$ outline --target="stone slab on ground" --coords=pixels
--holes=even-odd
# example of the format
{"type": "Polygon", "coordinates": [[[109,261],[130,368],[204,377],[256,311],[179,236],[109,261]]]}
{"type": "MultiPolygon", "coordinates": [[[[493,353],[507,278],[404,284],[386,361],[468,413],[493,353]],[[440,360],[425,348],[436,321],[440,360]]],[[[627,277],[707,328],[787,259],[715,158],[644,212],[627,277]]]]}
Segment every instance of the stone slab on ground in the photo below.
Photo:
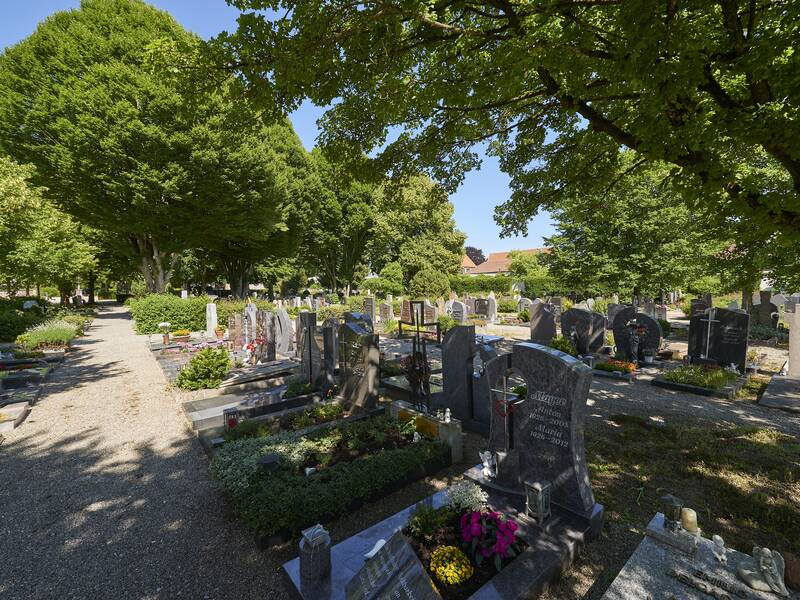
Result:
{"type": "MultiPolygon", "coordinates": [[[[685,554],[648,536],[644,538],[603,596],[601,600],[668,600],[675,597],[684,600],[704,600],[727,597],[766,600],[780,598],[775,594],[760,592],[750,588],[736,576],[737,566],[750,557],[731,548],[726,549],[727,566],[722,564],[714,557],[712,550],[713,544],[708,538],[700,538],[696,552],[691,555],[685,554]],[[705,586],[711,593],[698,589],[705,586]]],[[[663,529],[663,515],[658,512],[647,528],[663,529]]],[[[800,595],[794,594],[789,598],[797,599],[800,595]]]]}
{"type": "Polygon", "coordinates": [[[290,374],[296,372],[299,368],[298,362],[290,360],[277,360],[243,369],[222,382],[219,389],[229,388],[265,380],[271,379],[280,375],[290,374]]]}
{"type": "Polygon", "coordinates": [[[30,405],[26,402],[19,402],[19,403],[4,405],[0,411],[0,432],[11,431],[20,425],[28,415],[30,411],[30,405]]]}
{"type": "Polygon", "coordinates": [[[764,391],[758,403],[763,406],[771,408],[775,408],[800,414],[800,377],[782,376],[773,376],[770,382],[764,391]]]}
{"type": "Polygon", "coordinates": [[[0,409],[4,406],[22,402],[23,403],[34,404],[41,391],[41,386],[33,386],[29,387],[7,390],[0,390],[0,409]]]}

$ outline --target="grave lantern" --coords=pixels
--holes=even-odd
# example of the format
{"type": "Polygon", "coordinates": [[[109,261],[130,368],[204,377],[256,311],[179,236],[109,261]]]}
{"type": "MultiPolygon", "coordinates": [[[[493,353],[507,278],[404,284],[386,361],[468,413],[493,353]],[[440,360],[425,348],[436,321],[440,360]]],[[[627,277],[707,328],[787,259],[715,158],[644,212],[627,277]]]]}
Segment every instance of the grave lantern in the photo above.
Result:
{"type": "Polygon", "coordinates": [[[525,510],[527,515],[535,520],[537,523],[542,524],[551,514],[550,502],[551,492],[551,483],[547,481],[535,482],[530,482],[526,481],[524,484],[526,495],[526,505],[525,510]]]}
{"type": "Polygon", "coordinates": [[[315,582],[323,580],[331,574],[331,540],[329,534],[320,523],[303,531],[299,545],[300,573],[301,580],[308,582],[315,582]]]}
{"type": "Polygon", "coordinates": [[[223,410],[223,417],[224,429],[226,432],[231,430],[235,428],[239,423],[242,417],[238,408],[234,407],[232,408],[228,408],[223,410]]]}
{"type": "Polygon", "coordinates": [[[664,517],[664,528],[674,532],[676,532],[680,525],[683,506],[683,501],[670,494],[664,496],[660,499],[662,510],[664,517]]]}
{"type": "Polygon", "coordinates": [[[266,472],[270,472],[274,471],[278,468],[279,464],[280,456],[276,453],[268,453],[259,458],[257,462],[262,469],[266,472]]]}

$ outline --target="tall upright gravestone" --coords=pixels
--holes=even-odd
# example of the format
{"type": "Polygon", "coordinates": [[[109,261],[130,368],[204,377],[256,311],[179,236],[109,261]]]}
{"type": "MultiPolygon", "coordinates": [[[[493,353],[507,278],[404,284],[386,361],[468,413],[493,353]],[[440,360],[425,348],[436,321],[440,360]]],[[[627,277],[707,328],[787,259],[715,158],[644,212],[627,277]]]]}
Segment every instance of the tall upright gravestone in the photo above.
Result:
{"type": "Polygon", "coordinates": [[[280,307],[276,314],[276,353],[287,356],[294,351],[294,335],[291,320],[288,313],[285,308],[280,307]]]}
{"type": "Polygon", "coordinates": [[[788,375],[794,377],[800,377],[800,310],[795,299],[787,299],[784,305],[785,309],[785,318],[789,327],[789,348],[788,375]]]}
{"type": "Polygon", "coordinates": [[[488,397],[484,400],[475,395],[474,362],[477,351],[474,325],[460,325],[447,330],[442,341],[442,366],[443,394],[432,399],[432,408],[449,408],[453,416],[461,421],[464,429],[486,434],[488,430],[489,418],[488,397]]]}
{"type": "Polygon", "coordinates": [[[218,324],[217,305],[214,303],[206,303],[206,335],[211,338],[215,337],[216,333],[215,331],[218,324]]]}
{"type": "Polygon", "coordinates": [[[605,339],[605,326],[606,320],[604,315],[586,310],[572,307],[561,315],[561,327],[563,336],[574,341],[579,353],[584,354],[598,352],[603,346],[605,339]]]}
{"type": "MultiPolygon", "coordinates": [[[[500,369],[490,369],[496,379],[490,383],[494,389],[504,384],[496,378],[503,376],[508,368],[523,378],[527,387],[527,396],[520,401],[515,401],[513,410],[493,410],[490,451],[504,453],[507,473],[503,474],[504,486],[519,494],[524,492],[523,483],[546,480],[552,484],[551,498],[552,503],[589,521],[602,521],[602,507],[595,502],[587,468],[584,443],[584,426],[587,399],[593,371],[581,361],[549,347],[532,343],[516,343],[510,355],[502,355],[493,360],[500,362],[500,369]]],[[[502,462],[498,467],[498,478],[502,467],[502,462]]]]}
{"type": "Polygon", "coordinates": [[[529,310],[530,314],[530,333],[531,341],[538,344],[549,345],[557,333],[556,316],[549,305],[538,299],[533,301],[529,310]]]}
{"type": "Polygon", "coordinates": [[[275,317],[272,312],[264,310],[258,310],[256,314],[256,343],[255,347],[256,361],[261,363],[275,361],[276,359],[276,326],[275,317]]]}
{"type": "Polygon", "coordinates": [[[373,323],[377,322],[376,321],[376,302],[375,298],[371,296],[368,296],[363,299],[363,312],[367,314],[370,318],[373,323]]]}
{"type": "Polygon", "coordinates": [[[244,329],[245,343],[248,344],[253,343],[256,338],[256,328],[257,308],[255,304],[251,303],[246,303],[244,311],[244,329]]]}
{"type": "Polygon", "coordinates": [[[467,320],[467,308],[465,304],[457,300],[453,302],[451,308],[451,315],[454,320],[459,324],[465,324],[467,320]]]}
{"type": "Polygon", "coordinates": [[[340,325],[338,335],[338,350],[340,385],[340,395],[348,408],[357,408],[367,410],[376,407],[378,396],[380,356],[378,335],[366,328],[364,322],[346,322],[340,325]]]}
{"type": "Polygon", "coordinates": [[[228,316],[228,321],[229,339],[234,351],[241,351],[244,345],[243,318],[240,313],[236,313],[228,316]]]}
{"type": "Polygon", "coordinates": [[[304,382],[315,384],[320,375],[321,363],[321,355],[319,346],[315,335],[316,323],[316,313],[308,312],[302,312],[298,314],[297,323],[297,353],[300,360],[300,375],[304,382]]]}
{"type": "Polygon", "coordinates": [[[702,313],[691,317],[689,330],[688,353],[693,362],[711,363],[724,367],[734,365],[742,372],[745,368],[748,345],[749,323],[749,315],[743,311],[718,308],[711,308],[702,313]]]}
{"type": "Polygon", "coordinates": [[[618,352],[630,360],[637,361],[648,351],[654,354],[660,349],[663,333],[660,325],[656,320],[644,313],[637,313],[635,307],[629,306],[618,313],[612,327],[615,344],[618,352]],[[634,356],[634,346],[636,351],[634,356]]]}

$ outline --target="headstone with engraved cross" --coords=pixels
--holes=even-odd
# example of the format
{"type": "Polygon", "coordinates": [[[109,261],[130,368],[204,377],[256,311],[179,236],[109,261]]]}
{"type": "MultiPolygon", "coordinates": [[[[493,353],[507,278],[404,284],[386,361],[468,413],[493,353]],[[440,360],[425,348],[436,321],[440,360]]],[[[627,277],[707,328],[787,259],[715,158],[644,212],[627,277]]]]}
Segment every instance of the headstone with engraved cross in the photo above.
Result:
{"type": "Polygon", "coordinates": [[[735,365],[740,371],[744,371],[748,346],[749,315],[743,311],[718,308],[710,308],[700,315],[695,315],[690,319],[688,350],[688,354],[693,362],[714,364],[724,367],[735,365]]]}

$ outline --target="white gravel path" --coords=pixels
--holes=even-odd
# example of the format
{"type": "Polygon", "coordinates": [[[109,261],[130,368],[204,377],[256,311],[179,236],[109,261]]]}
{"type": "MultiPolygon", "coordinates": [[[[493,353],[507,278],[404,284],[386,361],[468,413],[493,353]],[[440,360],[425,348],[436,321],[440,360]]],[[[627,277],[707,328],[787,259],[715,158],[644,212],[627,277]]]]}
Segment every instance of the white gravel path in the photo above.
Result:
{"type": "Polygon", "coordinates": [[[279,562],[268,553],[260,553],[241,523],[226,514],[226,506],[208,473],[207,462],[198,442],[187,429],[160,370],[141,337],[134,336],[126,309],[105,306],[87,336],[77,341],[75,349],[53,375],[25,424],[7,435],[0,448],[0,599],[40,599],[285,598],[278,574],[279,562]]]}

